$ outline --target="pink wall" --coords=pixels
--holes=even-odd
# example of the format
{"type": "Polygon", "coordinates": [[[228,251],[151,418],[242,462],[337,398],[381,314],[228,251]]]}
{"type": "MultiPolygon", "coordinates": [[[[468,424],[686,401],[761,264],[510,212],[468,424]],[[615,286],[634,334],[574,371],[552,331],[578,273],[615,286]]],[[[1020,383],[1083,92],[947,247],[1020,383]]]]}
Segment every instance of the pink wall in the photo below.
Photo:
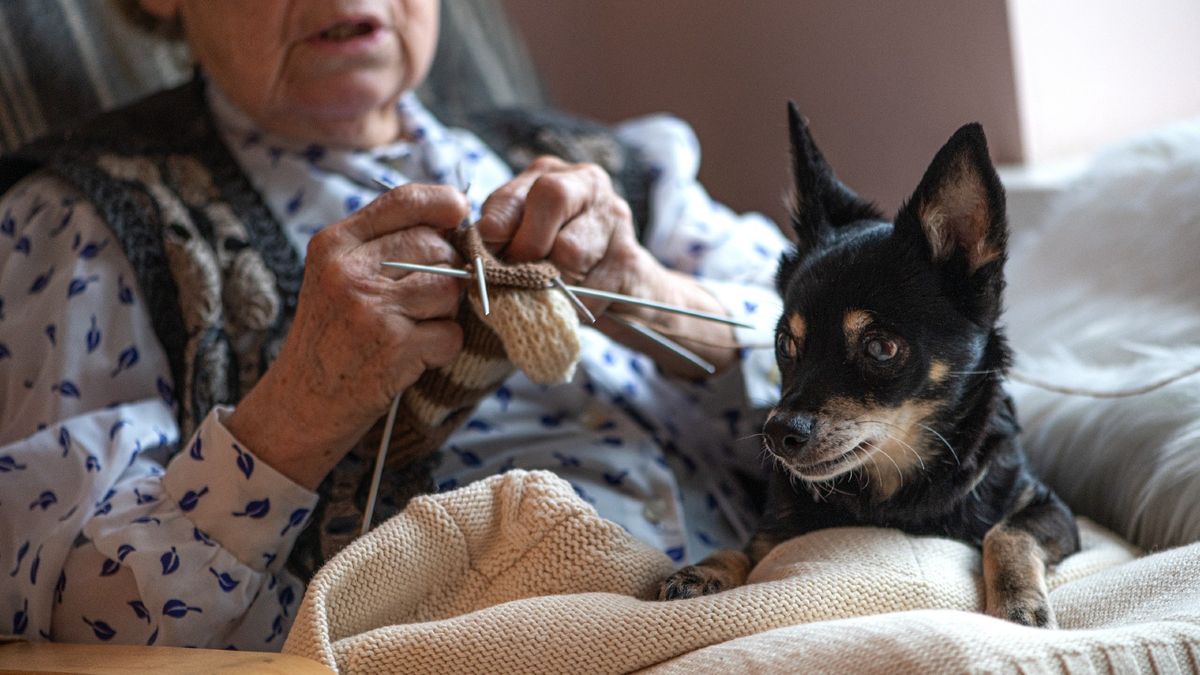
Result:
{"type": "Polygon", "coordinates": [[[1020,160],[1017,107],[1005,0],[926,0],[893,4],[866,0],[756,0],[747,3],[712,0],[505,0],[516,27],[522,32],[553,97],[564,108],[609,122],[654,111],[671,111],[692,123],[703,144],[702,179],[716,197],[740,210],[760,210],[781,221],[785,214],[780,197],[788,183],[785,100],[794,98],[810,120],[820,145],[846,182],[890,211],[913,189],[935,151],[961,123],[982,121],[997,161],[1020,160]]]}
{"type": "Polygon", "coordinates": [[[1200,114],[1200,2],[1193,0],[1058,0],[1009,0],[1010,21],[1016,58],[1016,76],[1024,155],[1027,161],[1052,161],[1075,155],[1085,155],[1097,147],[1139,131],[1200,114]]]}

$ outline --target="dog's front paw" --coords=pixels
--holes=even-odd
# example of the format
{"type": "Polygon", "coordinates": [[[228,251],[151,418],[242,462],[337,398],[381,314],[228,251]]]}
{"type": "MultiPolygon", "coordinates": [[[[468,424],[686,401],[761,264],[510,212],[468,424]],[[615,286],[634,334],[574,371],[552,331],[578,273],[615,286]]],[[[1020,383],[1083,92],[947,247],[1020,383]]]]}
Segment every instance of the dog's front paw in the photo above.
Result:
{"type": "Polygon", "coordinates": [[[697,565],[692,565],[680,569],[665,580],[660,587],[659,600],[671,600],[691,598],[714,594],[726,589],[729,585],[727,575],[712,569],[697,565]]]}
{"type": "Polygon", "coordinates": [[[1026,592],[1004,597],[997,598],[993,601],[989,597],[988,611],[990,615],[1022,625],[1043,628],[1057,629],[1056,619],[1047,598],[1041,593],[1026,592]]]}

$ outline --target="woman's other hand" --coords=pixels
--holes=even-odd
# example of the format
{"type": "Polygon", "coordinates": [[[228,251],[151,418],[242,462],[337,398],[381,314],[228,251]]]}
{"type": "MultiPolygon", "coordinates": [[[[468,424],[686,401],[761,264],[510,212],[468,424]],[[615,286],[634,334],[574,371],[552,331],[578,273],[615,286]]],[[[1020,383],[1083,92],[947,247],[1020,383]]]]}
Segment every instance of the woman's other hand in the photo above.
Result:
{"type": "MultiPolygon", "coordinates": [[[[547,155],[534,161],[527,169],[492,194],[485,202],[477,226],[484,241],[504,258],[514,262],[548,260],[555,265],[567,283],[649,299],[717,314],[726,314],[716,299],[693,279],[663,267],[638,241],[628,203],[617,193],[607,173],[594,163],[572,164],[547,155]]],[[[733,330],[725,325],[624,304],[621,314],[641,321],[679,341],[721,369],[735,358],[733,330]]],[[[614,338],[649,353],[668,371],[691,376],[703,374],[690,365],[666,353],[620,324],[601,318],[597,326],[614,338]]],[[[591,298],[580,298],[598,318],[611,306],[608,301],[591,298]]]]}
{"type": "Polygon", "coordinates": [[[448,364],[461,349],[462,331],[453,320],[461,299],[460,281],[441,275],[402,272],[380,266],[382,261],[396,260],[426,264],[461,264],[457,254],[443,236],[467,216],[470,208],[461,192],[450,187],[412,184],[395,188],[345,220],[329,226],[313,237],[308,247],[304,278],[294,320],[278,358],[225,422],[233,435],[275,468],[302,485],[314,489],[333,466],[387,410],[393,398],[415,382],[426,369],[448,364]]]}

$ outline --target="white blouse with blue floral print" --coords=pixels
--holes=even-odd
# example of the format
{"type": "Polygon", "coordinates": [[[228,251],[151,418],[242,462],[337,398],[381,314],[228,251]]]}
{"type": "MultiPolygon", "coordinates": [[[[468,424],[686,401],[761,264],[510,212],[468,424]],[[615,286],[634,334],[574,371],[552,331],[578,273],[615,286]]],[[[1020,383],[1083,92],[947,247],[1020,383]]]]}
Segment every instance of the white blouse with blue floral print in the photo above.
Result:
{"type": "MultiPolygon", "coordinates": [[[[0,633],[57,641],[179,645],[262,650],[279,650],[303,594],[303,585],[282,567],[317,498],[275,471],[229,433],[217,408],[190,439],[180,439],[173,413],[168,362],[152,328],[128,259],[96,211],[74,188],[47,174],[33,174],[0,198],[0,633]]],[[[705,384],[681,382],[659,373],[651,360],[584,326],[582,364],[571,384],[550,388],[535,385],[518,373],[484,401],[466,425],[451,437],[435,477],[442,491],[512,468],[552,470],[569,481],[581,497],[637,537],[682,562],[745,539],[749,518],[743,495],[725,467],[757,468],[756,411],[771,403],[779,390],[770,349],[744,349],[739,369],[705,384]]],[[[398,103],[410,140],[365,152],[293,146],[258,130],[211,85],[208,99],[226,143],[302,256],[313,233],[373,200],[381,191],[377,182],[469,182],[473,210],[512,174],[473,134],[443,127],[409,94],[398,103]]],[[[758,327],[737,332],[742,344],[769,347],[780,306],[771,279],[786,242],[772,222],[756,214],[739,215],[712,201],[696,180],[700,155],[692,130],[674,118],[655,115],[618,126],[622,138],[643,148],[657,166],[648,249],[668,266],[697,276],[732,315],[758,327]]]]}

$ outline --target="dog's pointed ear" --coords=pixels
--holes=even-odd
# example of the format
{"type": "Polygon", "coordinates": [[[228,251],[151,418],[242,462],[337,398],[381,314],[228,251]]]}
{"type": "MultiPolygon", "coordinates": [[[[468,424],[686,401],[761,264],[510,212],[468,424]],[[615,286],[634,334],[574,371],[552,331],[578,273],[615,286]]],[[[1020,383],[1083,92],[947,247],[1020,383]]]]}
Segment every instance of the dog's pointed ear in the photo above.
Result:
{"type": "Polygon", "coordinates": [[[931,259],[939,264],[956,259],[964,260],[968,276],[995,262],[1003,262],[1006,254],[1007,230],[1004,189],[990,159],[986,139],[981,126],[975,123],[962,126],[937,153],[916,191],[901,209],[895,222],[898,234],[923,238],[931,259]]]}
{"type": "Polygon", "coordinates": [[[793,189],[789,197],[792,223],[798,242],[797,250],[805,251],[817,243],[825,230],[867,219],[882,219],[882,214],[873,205],[862,199],[838,180],[834,172],[816,145],[805,121],[794,102],[789,101],[788,106],[793,172],[793,189]]]}

